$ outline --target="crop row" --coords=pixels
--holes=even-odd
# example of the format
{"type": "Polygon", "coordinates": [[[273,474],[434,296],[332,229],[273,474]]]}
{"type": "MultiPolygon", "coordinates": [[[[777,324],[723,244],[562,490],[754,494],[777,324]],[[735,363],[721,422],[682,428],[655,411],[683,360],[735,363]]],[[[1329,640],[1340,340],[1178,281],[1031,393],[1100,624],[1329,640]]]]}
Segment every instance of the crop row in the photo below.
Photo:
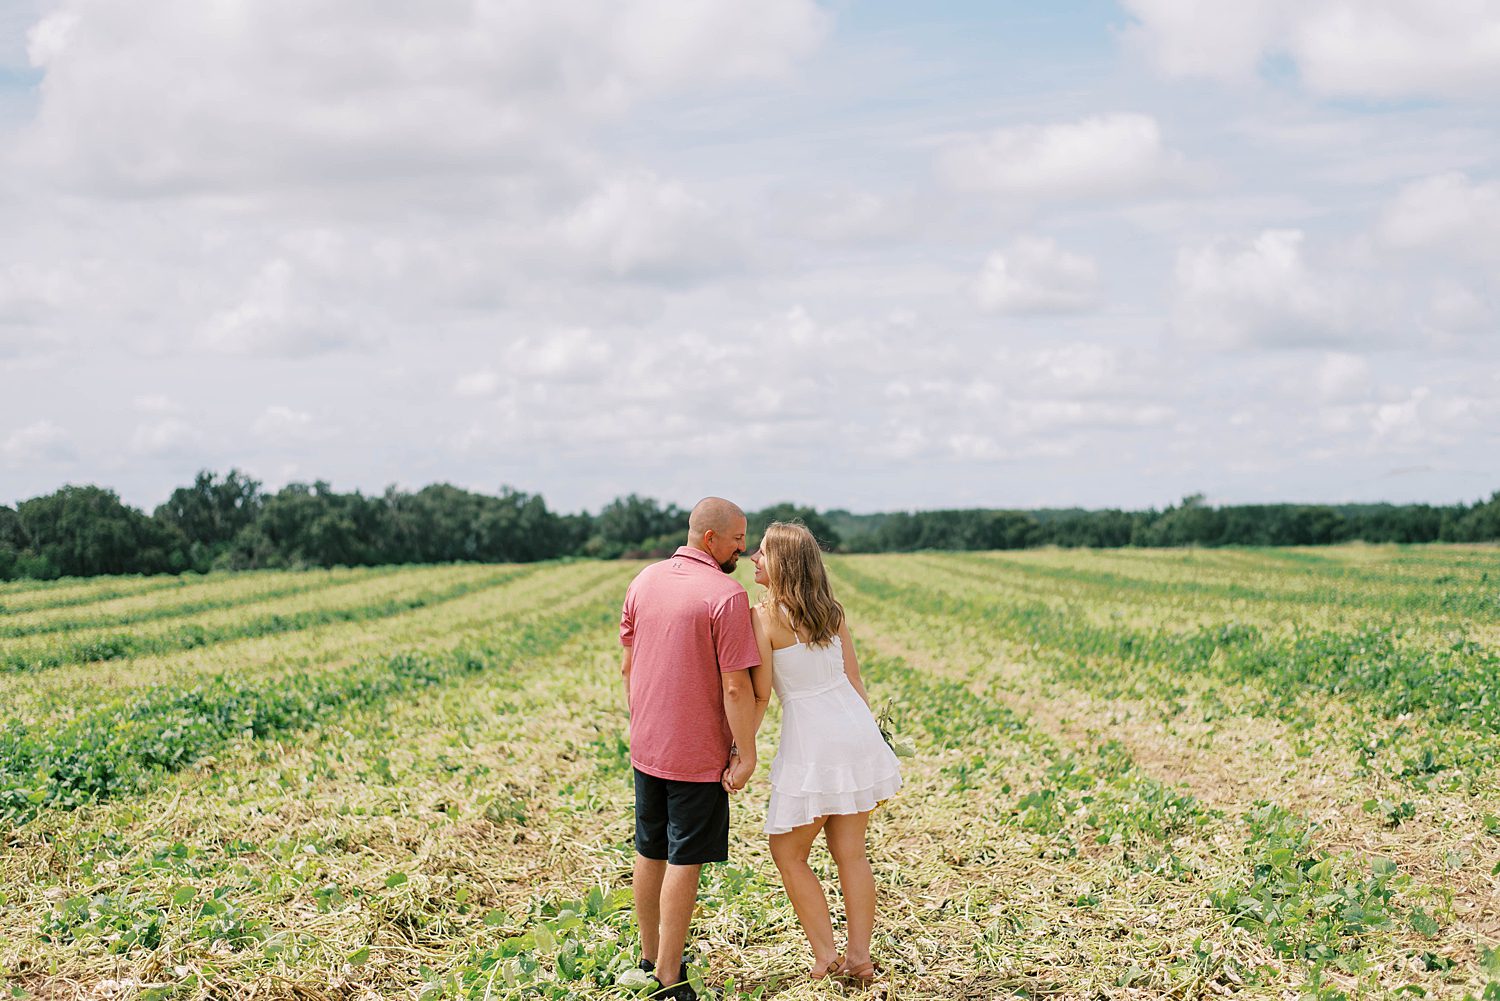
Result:
{"type": "MultiPolygon", "coordinates": [[[[585,585],[570,597],[547,585],[544,617],[508,614],[508,589],[487,599],[494,621],[479,640],[415,626],[448,611],[418,610],[391,654],[321,671],[331,687],[368,669],[376,681],[409,656],[429,678],[368,698],[314,697],[306,711],[268,706],[266,741],[241,741],[247,730],[203,731],[214,764],[139,797],[174,766],[150,765],[105,803],[78,814],[51,808],[0,847],[0,983],[40,991],[107,975],[146,1001],[248,992],[486,998],[625,998],[634,955],[625,881],[629,866],[628,773],[612,626],[629,567],[542,567],[534,581],[585,585]],[[519,637],[507,670],[467,669],[452,658],[519,637]]],[[[1475,961],[1454,939],[1453,916],[1433,894],[1387,863],[1322,849],[1319,829],[1271,803],[1225,816],[1138,766],[1122,744],[1055,738],[1003,704],[1010,691],[990,673],[995,630],[984,619],[915,605],[907,593],[866,591],[842,570],[849,560],[835,566],[840,595],[850,606],[872,697],[896,697],[901,730],[919,744],[902,793],[875,812],[872,845],[883,898],[876,948],[891,972],[891,993],[915,999],[965,996],[1282,996],[1386,998],[1474,991],[1475,961]],[[863,639],[896,628],[921,667],[867,649],[863,639]]],[[[734,861],[707,872],[693,939],[708,946],[722,998],[738,1001],[806,992],[777,979],[803,963],[801,940],[752,815],[764,802],[764,771],[735,807],[734,861]]],[[[236,672],[268,695],[304,688],[301,673],[236,672]]],[[[220,710],[165,704],[164,732],[220,710]]],[[[1037,645],[1039,662],[1058,669],[1070,656],[1037,645]]],[[[60,719],[28,733],[62,732],[60,719]]]]}
{"type": "Polygon", "coordinates": [[[1266,691],[1274,709],[1300,706],[1311,695],[1352,696],[1389,719],[1416,712],[1476,736],[1471,740],[1448,740],[1423,748],[1402,764],[1409,777],[1418,778],[1455,766],[1471,771],[1485,767],[1496,744],[1487,738],[1500,733],[1500,659],[1493,650],[1465,640],[1438,647],[1403,643],[1399,630],[1373,625],[1352,633],[1295,628],[1290,636],[1271,635],[1254,626],[1231,623],[1180,631],[1102,625],[1044,604],[998,604],[979,591],[954,593],[947,585],[899,582],[873,575],[847,561],[840,564],[838,573],[863,592],[908,609],[984,628],[994,635],[1051,651],[1061,672],[1078,672],[1081,680],[1095,680],[1099,662],[1148,665],[1170,675],[1252,679],[1266,691]]]}
{"type": "Polygon", "coordinates": [[[549,615],[510,625],[487,640],[471,640],[447,653],[404,652],[337,671],[270,679],[215,678],[188,689],[164,687],[127,701],[96,707],[68,721],[39,730],[13,724],[0,733],[0,819],[23,822],[45,807],[66,809],[146,787],[158,776],[184,767],[219,745],[240,737],[260,738],[315,725],[346,706],[375,703],[397,694],[508,665],[517,658],[553,648],[582,629],[603,627],[601,618],[572,614],[565,607],[549,615]]]}
{"type": "MultiPolygon", "coordinates": [[[[1099,982],[1165,995],[1204,996],[1243,988],[1285,989],[1289,974],[1272,960],[1288,961],[1310,996],[1331,1000],[1345,996],[1323,985],[1349,980],[1347,971],[1377,967],[1403,952],[1410,939],[1439,934],[1439,919],[1422,906],[1429,897],[1388,863],[1322,852],[1311,842],[1312,829],[1278,807],[1263,805],[1247,816],[1243,857],[1214,858],[1221,816],[1140,772],[1118,745],[1107,744],[1087,754],[1061,747],[1000,705],[960,684],[913,670],[898,659],[878,657],[865,661],[872,693],[897,695],[925,759],[942,758],[952,797],[973,827],[977,810],[1035,841],[1040,858],[1032,870],[1056,879],[1059,864],[1096,875],[1066,906],[1078,915],[1124,905],[1112,895],[1144,877],[1157,881],[1157,908],[1193,908],[1207,886],[1214,920],[1199,924],[1190,948],[1139,944],[1135,962],[1088,972],[1099,982]],[[1252,932],[1266,952],[1247,956],[1210,944],[1234,927],[1252,932]],[[1119,859],[1119,876],[1094,861],[1102,851],[1119,859]],[[1013,788],[1017,762],[1034,760],[1029,777],[1013,788]]],[[[605,884],[593,887],[584,900],[560,902],[540,894],[502,940],[471,945],[444,968],[428,967],[423,989],[435,998],[570,998],[608,995],[629,979],[629,920],[611,904],[622,892],[605,884]]],[[[734,909],[724,921],[737,940],[753,943],[775,934],[787,917],[774,909],[775,888],[754,868],[731,864],[712,868],[702,894],[708,910],[734,909]]],[[[1005,886],[991,886],[963,906],[962,913],[1008,913],[999,923],[958,932],[980,971],[1002,972],[1030,936],[1030,920],[990,901],[1007,898],[1005,886]]],[[[1453,968],[1439,953],[1427,951],[1425,972],[1409,977],[1398,994],[1424,991],[1416,982],[1453,968]]],[[[1005,850],[992,843],[953,862],[982,871],[1005,850]]],[[[944,962],[933,950],[953,947],[926,921],[915,922],[928,930],[919,961],[944,962]]],[[[776,988],[775,978],[741,994],[737,977],[730,975],[719,996],[749,999],[776,988]]],[[[1028,993],[1067,993],[1082,986],[1043,979],[1028,985],[1028,993]]],[[[1076,933],[1068,914],[1045,930],[1047,939],[1076,933]]],[[[1365,976],[1363,997],[1388,996],[1374,976],[1365,976]]],[[[608,769],[611,781],[622,782],[623,767],[608,769]]],[[[978,986],[989,978],[982,972],[968,981],[978,986]]]]}
{"type": "MultiPolygon", "coordinates": [[[[255,677],[267,680],[282,676],[335,669],[400,650],[452,645],[461,636],[484,633],[497,621],[516,615],[541,611],[583,593],[618,574],[606,564],[580,562],[546,569],[449,601],[376,620],[335,623],[296,632],[235,640],[151,657],[64,666],[39,673],[0,673],[0,700],[12,720],[42,727],[104,702],[128,698],[160,685],[187,688],[217,676],[255,677]]],[[[469,575],[478,577],[495,568],[473,567],[469,575]]]]}
{"type": "MultiPolygon", "coordinates": [[[[993,741],[982,736],[988,727],[1020,733],[1043,771],[1021,788],[1012,808],[1014,824],[1057,839],[1069,853],[1089,851],[1078,827],[1088,830],[1097,844],[1118,847],[1129,866],[1204,884],[1219,921],[1252,933],[1276,958],[1293,962],[1306,978],[1310,997],[1342,998],[1340,983],[1397,955],[1428,973],[1443,975],[1460,964],[1437,941],[1454,918],[1449,895],[1441,886],[1421,886],[1389,860],[1320,848],[1321,829],[1271,802],[1259,802],[1234,823],[1137,769],[1125,748],[1111,740],[1096,744],[1089,753],[1063,749],[1039,734],[1028,736],[1010,711],[988,705],[987,699],[926,672],[892,671],[885,657],[866,658],[872,680],[899,689],[903,706],[938,706],[912,717],[938,744],[971,752],[943,769],[954,780],[952,792],[968,797],[982,790],[986,773],[997,766],[993,741]],[[1245,831],[1237,857],[1223,851],[1237,830],[1245,831]]],[[[838,574],[845,603],[866,617],[863,632],[880,629],[889,615],[902,620],[910,637],[928,630],[945,632],[940,645],[949,658],[936,670],[944,674],[970,657],[982,684],[985,631],[967,629],[973,623],[961,614],[913,624],[910,600],[872,599],[870,590],[847,587],[855,581],[842,565],[838,574]],[[967,656],[950,641],[963,636],[967,656]]],[[[1238,961],[1214,950],[1186,959],[1188,964],[1229,965],[1228,982],[1271,987],[1285,980],[1275,963],[1238,961]]],[[[1101,902],[1092,895],[1082,902],[1094,907],[1101,902]]]]}
{"type": "Polygon", "coordinates": [[[229,578],[207,585],[183,589],[183,595],[173,595],[174,601],[148,595],[145,600],[133,596],[125,599],[132,607],[126,610],[105,612],[96,607],[88,615],[14,615],[0,625],[0,640],[62,632],[74,632],[104,627],[123,628],[166,619],[185,618],[208,612],[225,610],[276,599],[303,596],[351,584],[363,583],[397,572],[395,567],[360,573],[308,571],[282,574],[247,575],[241,580],[229,578]]]}
{"type": "MultiPolygon", "coordinates": [[[[1435,587],[1416,606],[1378,593],[1343,587],[1331,581],[1300,581],[1297,587],[1283,587],[1277,575],[1248,571],[1223,579],[1184,570],[1174,577],[1139,576],[1134,567],[1091,569],[1023,561],[1030,570],[1018,571],[1012,561],[997,557],[958,554],[916,557],[911,566],[955,586],[964,581],[969,591],[981,591],[988,597],[1022,603],[1041,603],[1087,618],[1105,629],[1120,625],[1169,627],[1179,632],[1229,622],[1250,624],[1271,632],[1282,630],[1290,623],[1333,630],[1357,630],[1375,622],[1430,636],[1492,627],[1500,618],[1435,607],[1435,587]]],[[[1466,605],[1478,608],[1490,598],[1463,598],[1466,605]]]]}
{"type": "MultiPolygon", "coordinates": [[[[14,651],[42,649],[63,642],[77,645],[106,640],[125,631],[142,641],[188,624],[213,629],[234,626],[248,619],[281,613],[293,614],[331,608],[367,605],[458,582],[482,578],[504,568],[473,565],[448,565],[413,568],[401,572],[347,575],[333,585],[283,597],[267,596],[219,609],[211,609],[190,617],[164,617],[125,627],[114,625],[109,615],[97,615],[97,623],[72,630],[65,636],[24,637],[16,639],[0,638],[0,661],[14,651]]],[[[152,605],[148,595],[145,607],[140,604],[143,599],[130,598],[95,607],[94,613],[122,605],[136,612],[152,605]]],[[[207,586],[209,594],[228,588],[231,594],[244,588],[229,582],[207,586]]],[[[194,588],[188,591],[174,593],[173,598],[204,594],[205,588],[194,588]]],[[[36,617],[18,616],[21,624],[36,624],[36,617]]]]}
{"type": "MultiPolygon", "coordinates": [[[[575,808],[569,785],[554,777],[534,805],[521,798],[528,766],[597,777],[594,761],[614,767],[614,750],[597,758],[587,740],[599,732],[593,707],[576,704],[580,687],[619,704],[615,659],[600,665],[598,647],[614,651],[613,628],[625,579],[617,566],[589,574],[590,588],[570,598],[555,597],[545,618],[499,619],[479,639],[460,639],[452,652],[409,650],[403,656],[425,663],[420,681],[369,702],[333,697],[308,732],[273,731],[274,742],[248,741],[214,754],[213,766],[155,793],[92,807],[79,822],[57,810],[14,833],[12,844],[35,841],[36,849],[0,850],[0,905],[6,888],[16,889],[0,923],[0,984],[5,976],[4,942],[27,912],[41,949],[27,944],[20,954],[61,959],[76,982],[93,957],[110,953],[113,970],[143,968],[157,973],[139,997],[189,996],[246,986],[248,976],[323,985],[368,973],[410,954],[407,936],[419,934],[430,950],[447,939],[455,923],[481,929],[503,928],[528,912],[508,907],[514,892],[494,893],[534,855],[526,819],[556,810],[558,822],[596,822],[595,793],[580,788],[575,808]],[[405,839],[418,830],[442,847],[409,859],[405,839]],[[46,887],[28,888],[28,871],[46,887]],[[358,938],[330,956],[346,936],[358,938]]],[[[579,580],[577,572],[552,567],[540,576],[579,580]]],[[[403,989],[421,985],[415,970],[403,975],[403,989]]],[[[522,898],[536,883],[516,884],[522,898]]]]}
{"type": "Polygon", "coordinates": [[[366,622],[444,603],[474,592],[492,588],[532,572],[525,569],[510,569],[474,579],[462,580],[444,587],[358,606],[323,608],[247,617],[215,626],[189,622],[158,633],[122,632],[110,633],[89,639],[0,652],[0,671],[15,672],[46,670],[68,664],[91,663],[174,652],[208,646],[232,640],[279,635],[335,623],[366,622]]]}
{"type": "Polygon", "coordinates": [[[120,577],[105,577],[86,579],[68,578],[57,581],[11,582],[0,594],[0,612],[30,612],[57,608],[74,607],[117,598],[160,592],[189,587],[207,578],[189,574],[180,576],[120,577]]]}
{"type": "Polygon", "coordinates": [[[1209,573],[1180,565],[1167,567],[1176,572],[1142,574],[1143,563],[1118,561],[1111,570],[1085,562],[1010,558],[957,554],[941,558],[948,568],[984,569],[989,575],[1024,576],[1080,586],[1085,594],[1116,600],[1184,599],[1223,606],[1236,602],[1323,609],[1341,607],[1367,613],[1400,614],[1414,619],[1439,615],[1500,621],[1500,573],[1491,588],[1484,572],[1472,580],[1460,580],[1451,574],[1398,582],[1377,573],[1361,573],[1348,568],[1303,574],[1300,579],[1285,572],[1258,572],[1245,567],[1209,573]]]}

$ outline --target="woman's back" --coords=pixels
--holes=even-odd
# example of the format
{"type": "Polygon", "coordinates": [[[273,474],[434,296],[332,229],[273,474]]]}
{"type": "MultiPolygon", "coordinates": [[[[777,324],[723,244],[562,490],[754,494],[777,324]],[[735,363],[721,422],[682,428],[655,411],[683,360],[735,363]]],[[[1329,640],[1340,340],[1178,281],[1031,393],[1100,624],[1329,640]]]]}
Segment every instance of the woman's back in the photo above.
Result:
{"type": "Polygon", "coordinates": [[[827,646],[817,647],[801,642],[774,651],[774,670],[772,676],[772,685],[779,699],[785,702],[818,694],[848,683],[844,669],[841,639],[835,635],[827,646]]]}

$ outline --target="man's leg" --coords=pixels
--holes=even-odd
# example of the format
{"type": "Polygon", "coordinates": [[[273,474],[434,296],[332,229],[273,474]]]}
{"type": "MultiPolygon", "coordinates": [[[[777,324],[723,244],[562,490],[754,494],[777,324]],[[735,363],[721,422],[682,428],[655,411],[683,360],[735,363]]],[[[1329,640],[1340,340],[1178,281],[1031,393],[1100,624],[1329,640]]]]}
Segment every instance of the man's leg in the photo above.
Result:
{"type": "Polygon", "coordinates": [[[636,916],[640,933],[642,958],[656,963],[659,956],[663,882],[668,867],[665,860],[649,859],[637,854],[634,867],[633,888],[636,916]]]}
{"type": "Polygon", "coordinates": [[[656,975],[661,984],[669,986],[681,980],[682,956],[696,904],[702,866],[706,863],[726,861],[728,854],[729,811],[728,795],[719,782],[669,782],[668,787],[668,864],[661,891],[660,930],[656,975]]]}
{"type": "Polygon", "coordinates": [[[688,932],[696,903],[702,865],[681,865],[665,864],[665,875],[659,886],[659,937],[656,954],[657,977],[666,986],[676,983],[688,932]]]}
{"type": "Polygon", "coordinates": [[[665,781],[634,770],[635,788],[636,828],[635,836],[636,858],[633,871],[633,892],[636,915],[641,939],[642,959],[657,961],[660,939],[662,885],[668,864],[667,811],[667,789],[665,781]]]}

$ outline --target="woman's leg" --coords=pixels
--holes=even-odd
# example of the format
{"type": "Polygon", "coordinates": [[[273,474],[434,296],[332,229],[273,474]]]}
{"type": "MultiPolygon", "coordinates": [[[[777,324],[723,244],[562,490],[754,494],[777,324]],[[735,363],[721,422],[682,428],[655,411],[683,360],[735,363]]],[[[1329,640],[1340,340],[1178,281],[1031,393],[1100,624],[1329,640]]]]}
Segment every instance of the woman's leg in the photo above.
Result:
{"type": "Polygon", "coordinates": [[[770,835],[771,852],[785,888],[813,952],[812,973],[821,974],[837,961],[838,955],[834,945],[830,915],[821,884],[808,863],[811,846],[825,820],[821,818],[784,834],[770,835]]]}
{"type": "Polygon", "coordinates": [[[870,951],[876,907],[876,889],[866,849],[866,833],[869,811],[862,813],[826,817],[825,836],[837,867],[845,906],[848,939],[845,955],[845,969],[856,976],[873,974],[870,951]]]}

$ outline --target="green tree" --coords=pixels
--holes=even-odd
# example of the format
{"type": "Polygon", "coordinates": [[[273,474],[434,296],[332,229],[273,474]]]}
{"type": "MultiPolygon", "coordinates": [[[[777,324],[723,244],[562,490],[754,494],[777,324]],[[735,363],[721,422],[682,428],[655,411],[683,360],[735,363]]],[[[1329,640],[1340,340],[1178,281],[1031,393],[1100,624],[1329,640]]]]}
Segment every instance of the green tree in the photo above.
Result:
{"type": "Polygon", "coordinates": [[[357,491],[351,494],[336,494],[324,480],[312,484],[292,483],[266,499],[256,520],[241,531],[218,562],[231,568],[333,566],[367,565],[378,561],[383,508],[379,498],[366,498],[357,491]]]}
{"type": "Polygon", "coordinates": [[[689,514],[672,504],[662,507],[656,500],[632,494],[612,501],[602,509],[593,522],[593,533],[585,548],[586,554],[609,558],[617,558],[623,555],[640,556],[669,552],[685,540],[689,514]]]}
{"type": "Polygon", "coordinates": [[[165,503],[156,508],[153,516],[159,521],[176,529],[188,542],[190,560],[196,569],[207,570],[240,532],[256,520],[263,503],[259,482],[234,469],[222,479],[210,471],[199,471],[192,486],[176,488],[165,503]]]}
{"type": "Polygon", "coordinates": [[[484,497],[477,527],[485,560],[500,562],[528,562],[566,555],[569,538],[560,519],[547,509],[542,497],[503,487],[499,497],[484,497]]]}
{"type": "Polygon", "coordinates": [[[53,494],[24,501],[16,511],[32,551],[55,573],[67,576],[110,574],[179,572],[187,566],[185,539],[173,529],[122,503],[114,492],[94,486],[66,486],[53,494]]]}
{"type": "Polygon", "coordinates": [[[1142,534],[1143,544],[1150,546],[1182,546],[1193,545],[1212,546],[1221,544],[1225,520],[1222,513],[1207,505],[1202,493],[1185,496],[1179,506],[1167,508],[1142,534]]]}
{"type": "Polygon", "coordinates": [[[758,545],[767,525],[773,522],[786,522],[799,521],[806,526],[825,551],[837,550],[842,540],[840,535],[829,520],[812,507],[800,506],[787,501],[750,513],[748,517],[747,547],[752,550],[758,545]]]}
{"type": "Polygon", "coordinates": [[[1456,519],[1451,537],[1458,541],[1500,541],[1500,491],[1497,491],[1485,502],[1476,505],[1466,513],[1456,519]]]}
{"type": "Polygon", "coordinates": [[[0,504],[0,580],[9,580],[21,575],[20,566],[23,554],[27,548],[27,539],[18,514],[14,509],[0,504]]]}

